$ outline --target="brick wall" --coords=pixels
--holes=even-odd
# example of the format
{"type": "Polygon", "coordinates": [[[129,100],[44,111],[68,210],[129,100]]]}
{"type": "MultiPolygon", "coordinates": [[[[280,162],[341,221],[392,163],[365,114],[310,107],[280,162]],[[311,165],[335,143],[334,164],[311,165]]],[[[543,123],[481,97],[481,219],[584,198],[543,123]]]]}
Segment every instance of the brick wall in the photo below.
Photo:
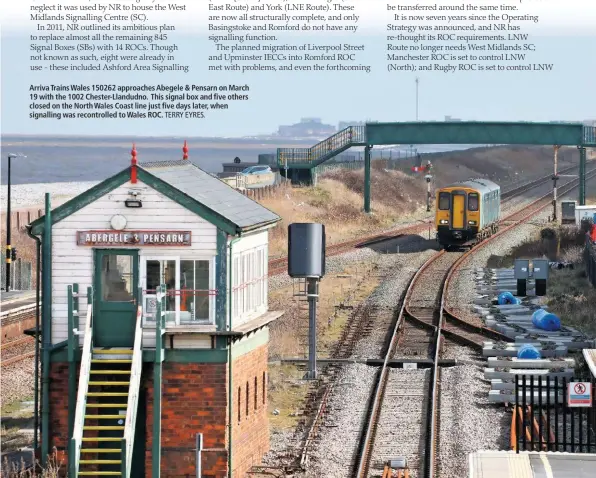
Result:
{"type": "Polygon", "coordinates": [[[36,307],[34,303],[31,306],[24,309],[25,310],[10,311],[5,315],[3,315],[1,319],[2,337],[4,340],[12,338],[22,334],[24,330],[35,327],[35,321],[36,307]]]}
{"type": "MultiPolygon", "coordinates": [[[[50,370],[50,422],[49,426],[50,430],[50,454],[55,446],[57,450],[58,458],[61,463],[61,468],[62,475],[66,474],[68,466],[67,450],[68,440],[68,363],[53,363],[50,370]]],[[[79,368],[77,365],[77,378],[79,368]]]]}
{"type": "Polygon", "coordinates": [[[234,386],[232,427],[233,439],[233,455],[232,460],[233,478],[244,478],[246,472],[254,465],[260,464],[263,456],[269,449],[269,428],[267,412],[267,401],[266,392],[268,345],[265,344],[238,358],[233,363],[233,382],[234,386]],[[263,387],[263,376],[265,372],[265,387],[263,387]],[[256,404],[255,401],[255,378],[256,380],[256,404]],[[247,411],[247,396],[248,398],[248,414],[247,411]],[[240,400],[240,408],[237,407],[240,400]]]}
{"type": "MultiPolygon", "coordinates": [[[[228,373],[227,364],[163,362],[162,420],[161,439],[162,443],[161,474],[163,478],[194,477],[196,472],[196,433],[203,433],[202,471],[203,477],[226,478],[227,474],[228,373]]],[[[234,369],[233,464],[233,478],[243,478],[252,465],[260,464],[262,456],[269,450],[269,433],[267,411],[267,399],[263,400],[263,390],[267,391],[267,386],[263,387],[263,373],[267,371],[268,346],[264,345],[234,360],[234,369]],[[238,421],[237,389],[240,385],[241,389],[240,421],[238,421]],[[246,412],[246,385],[247,381],[249,385],[248,416],[246,412]],[[255,377],[257,381],[257,400],[255,409],[255,377]]],[[[51,420],[51,447],[57,447],[62,459],[62,470],[67,470],[68,422],[68,363],[53,363],[51,371],[50,396],[51,420]]],[[[153,394],[153,364],[146,364],[143,372],[142,385],[146,390],[146,427],[145,476],[150,477],[152,472],[153,394]]]]}
{"type": "MultiPolygon", "coordinates": [[[[162,446],[161,477],[168,478],[195,476],[196,470],[195,447],[197,433],[203,433],[202,474],[206,477],[224,478],[227,473],[226,429],[227,419],[227,364],[182,363],[164,362],[162,378],[162,421],[161,440],[162,446]]],[[[153,423],[153,368],[150,364],[147,368],[143,382],[147,390],[147,434],[145,459],[146,465],[145,476],[151,476],[152,470],[151,464],[153,423]]]]}

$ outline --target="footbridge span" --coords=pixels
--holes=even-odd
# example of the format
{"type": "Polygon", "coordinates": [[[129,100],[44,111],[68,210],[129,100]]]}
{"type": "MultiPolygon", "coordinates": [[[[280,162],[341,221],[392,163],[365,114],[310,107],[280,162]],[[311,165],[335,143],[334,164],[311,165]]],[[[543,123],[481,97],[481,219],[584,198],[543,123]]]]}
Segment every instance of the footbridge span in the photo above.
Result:
{"type": "Polygon", "coordinates": [[[579,196],[579,204],[585,205],[586,148],[596,148],[596,127],[575,123],[501,122],[461,122],[372,122],[362,126],[350,126],[309,148],[277,148],[277,161],[281,174],[295,181],[312,181],[313,168],[352,147],[364,147],[364,168],[365,172],[364,203],[364,212],[370,212],[370,184],[371,150],[374,146],[398,144],[416,145],[423,144],[493,144],[575,146],[579,149],[580,154],[579,175],[580,179],[579,196]]]}

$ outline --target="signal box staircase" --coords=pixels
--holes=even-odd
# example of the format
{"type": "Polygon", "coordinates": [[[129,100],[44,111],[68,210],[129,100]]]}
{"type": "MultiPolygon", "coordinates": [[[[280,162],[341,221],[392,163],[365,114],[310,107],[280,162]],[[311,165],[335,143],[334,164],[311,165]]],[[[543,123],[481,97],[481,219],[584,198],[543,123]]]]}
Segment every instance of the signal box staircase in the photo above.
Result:
{"type": "MultiPolygon", "coordinates": [[[[79,347],[78,335],[79,299],[77,284],[68,287],[69,303],[69,403],[76,401],[72,394],[78,388],[74,421],[70,423],[70,438],[68,454],[68,473],[71,478],[79,476],[118,476],[130,478],[143,360],[142,337],[142,309],[139,305],[137,312],[133,347],[127,348],[120,347],[106,348],[94,347],[92,305],[92,288],[87,290],[87,309],[78,385],[76,378],[76,352],[79,347]]],[[[154,370],[159,379],[155,394],[161,396],[161,363],[163,359],[163,340],[165,317],[162,312],[165,308],[165,286],[160,286],[162,301],[158,301],[156,328],[156,366],[154,370]]],[[[154,417],[159,428],[161,417],[160,407],[154,417]]],[[[159,456],[159,439],[155,450],[159,456]]]]}
{"type": "Polygon", "coordinates": [[[130,392],[133,349],[101,349],[95,348],[92,352],[90,373],[88,379],[88,390],[86,396],[85,413],[83,421],[83,434],[80,455],[78,476],[99,476],[108,475],[121,476],[122,458],[121,444],[124,439],[125,423],[130,392]]]}

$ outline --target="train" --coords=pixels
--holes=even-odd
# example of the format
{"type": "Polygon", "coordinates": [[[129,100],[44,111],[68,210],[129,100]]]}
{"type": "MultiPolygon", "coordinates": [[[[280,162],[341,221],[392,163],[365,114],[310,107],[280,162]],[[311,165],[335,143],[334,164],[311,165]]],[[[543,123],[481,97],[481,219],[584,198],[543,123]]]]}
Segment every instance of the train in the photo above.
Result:
{"type": "Polygon", "coordinates": [[[436,216],[435,221],[437,242],[446,250],[464,246],[471,246],[495,233],[498,229],[501,211],[501,190],[499,185],[487,179],[470,179],[441,188],[436,191],[436,216]]]}

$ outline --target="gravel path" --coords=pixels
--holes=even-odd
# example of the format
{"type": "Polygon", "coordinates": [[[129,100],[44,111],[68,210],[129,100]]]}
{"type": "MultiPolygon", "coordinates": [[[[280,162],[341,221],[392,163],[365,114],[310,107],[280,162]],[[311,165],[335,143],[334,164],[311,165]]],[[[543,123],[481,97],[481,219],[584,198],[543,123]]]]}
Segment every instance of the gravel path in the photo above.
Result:
{"type": "Polygon", "coordinates": [[[339,478],[345,478],[351,476],[351,472],[361,431],[361,427],[367,410],[367,404],[377,369],[361,364],[351,364],[345,366],[340,373],[334,388],[334,393],[329,397],[325,422],[320,431],[317,444],[310,457],[310,466],[307,472],[293,475],[305,478],[318,478],[322,477],[339,478]]]}
{"type": "Polygon", "coordinates": [[[505,408],[488,402],[488,392],[491,386],[483,377],[483,369],[485,362],[476,354],[461,346],[448,344],[449,353],[444,357],[456,358],[466,363],[453,367],[445,367],[441,369],[440,418],[439,431],[438,478],[468,477],[468,454],[478,450],[495,450],[506,449],[508,444],[508,428],[510,424],[511,415],[505,408]]]}
{"type": "Polygon", "coordinates": [[[2,366],[0,377],[0,389],[2,392],[1,399],[3,405],[8,405],[18,400],[22,400],[33,395],[34,389],[34,372],[35,358],[31,357],[7,366],[2,366]]]}

